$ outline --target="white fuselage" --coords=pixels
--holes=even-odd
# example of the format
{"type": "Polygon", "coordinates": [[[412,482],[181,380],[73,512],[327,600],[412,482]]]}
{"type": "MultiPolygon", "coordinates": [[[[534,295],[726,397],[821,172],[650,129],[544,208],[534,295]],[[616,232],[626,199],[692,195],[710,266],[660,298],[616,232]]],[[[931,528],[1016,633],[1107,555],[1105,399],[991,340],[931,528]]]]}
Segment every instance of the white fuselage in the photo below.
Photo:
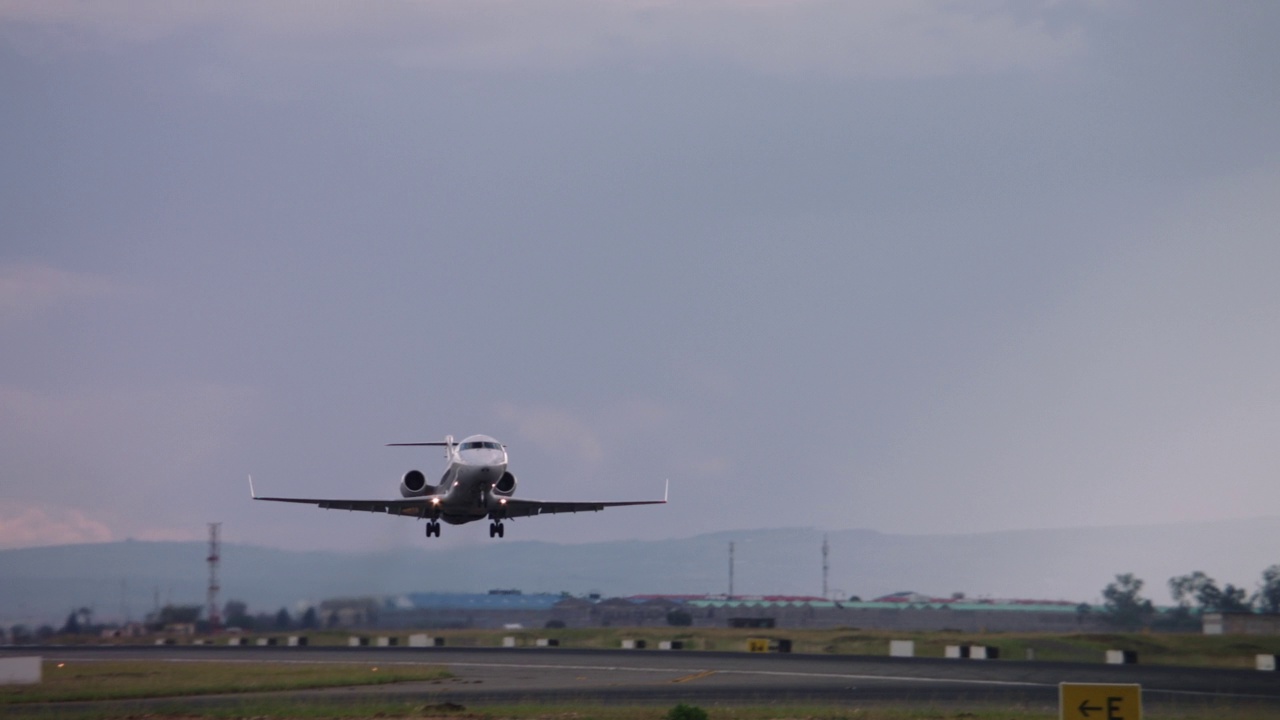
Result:
{"type": "Polygon", "coordinates": [[[447,450],[448,464],[440,483],[429,498],[440,519],[455,525],[490,517],[501,518],[501,511],[507,500],[495,494],[494,487],[507,471],[507,453],[501,444],[489,436],[473,435],[455,445],[450,445],[447,450]]]}

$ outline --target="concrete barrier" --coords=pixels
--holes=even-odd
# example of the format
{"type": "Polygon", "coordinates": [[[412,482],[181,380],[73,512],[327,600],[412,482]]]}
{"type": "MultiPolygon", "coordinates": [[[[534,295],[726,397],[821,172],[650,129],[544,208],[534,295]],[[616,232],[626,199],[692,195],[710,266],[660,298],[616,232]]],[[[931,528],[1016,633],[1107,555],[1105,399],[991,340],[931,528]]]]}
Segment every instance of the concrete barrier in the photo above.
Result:
{"type": "Polygon", "coordinates": [[[517,647],[517,638],[514,636],[507,636],[503,638],[503,648],[512,648],[517,647]]]}
{"type": "Polygon", "coordinates": [[[680,650],[684,649],[684,645],[683,641],[677,640],[671,640],[667,641],[660,641],[659,644],[658,649],[663,650],[680,650]]]}
{"type": "Polygon", "coordinates": [[[623,639],[621,642],[622,649],[644,649],[648,646],[646,640],[640,639],[623,639]]]}
{"type": "Polygon", "coordinates": [[[362,647],[370,645],[369,638],[364,636],[350,636],[348,639],[348,647],[362,647]]]}
{"type": "Polygon", "coordinates": [[[244,641],[245,639],[237,636],[228,638],[227,643],[228,646],[240,646],[245,644],[244,641]]]}
{"type": "Polygon", "coordinates": [[[999,648],[991,646],[965,645],[949,645],[944,647],[944,657],[952,659],[975,659],[986,660],[999,658],[999,648]]]}
{"type": "Polygon", "coordinates": [[[534,644],[538,647],[559,647],[560,643],[559,639],[549,638],[538,638],[534,644]]]}
{"type": "Polygon", "coordinates": [[[1138,659],[1136,651],[1120,650],[1106,650],[1106,664],[1138,664],[1138,659]]]}
{"type": "Polygon", "coordinates": [[[914,657],[914,641],[906,640],[891,640],[890,643],[889,655],[892,657],[914,657]]]}
{"type": "Polygon", "coordinates": [[[289,636],[287,639],[287,646],[292,647],[302,647],[308,645],[308,637],[304,636],[289,636]]]}
{"type": "Polygon", "coordinates": [[[408,646],[413,647],[442,647],[446,644],[444,638],[438,637],[432,637],[425,634],[414,634],[409,636],[408,646]]]}
{"type": "Polygon", "coordinates": [[[21,656],[15,657],[0,658],[0,685],[27,684],[36,684],[42,682],[42,658],[38,656],[21,656]]]}
{"type": "Polygon", "coordinates": [[[160,638],[156,639],[154,644],[158,646],[165,645],[176,645],[176,640],[173,638],[160,638]]]}
{"type": "Polygon", "coordinates": [[[400,638],[392,636],[381,636],[376,638],[375,642],[375,646],[380,647],[391,647],[398,646],[400,638]]]}
{"type": "Polygon", "coordinates": [[[1277,670],[1277,661],[1280,660],[1280,656],[1272,654],[1258,654],[1256,657],[1256,666],[1259,671],[1271,671],[1273,672],[1277,670]]]}
{"type": "Polygon", "coordinates": [[[256,646],[264,647],[267,646],[274,646],[278,645],[278,639],[274,637],[267,637],[263,638],[256,638],[256,646]]]}

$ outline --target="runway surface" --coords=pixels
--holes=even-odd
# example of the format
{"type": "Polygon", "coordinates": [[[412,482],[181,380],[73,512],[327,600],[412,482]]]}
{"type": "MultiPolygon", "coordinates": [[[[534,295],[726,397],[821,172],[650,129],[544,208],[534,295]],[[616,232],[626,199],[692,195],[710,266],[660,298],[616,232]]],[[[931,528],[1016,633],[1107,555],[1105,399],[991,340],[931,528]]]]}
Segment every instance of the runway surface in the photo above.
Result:
{"type": "MultiPolygon", "coordinates": [[[[950,705],[991,703],[1056,708],[1059,682],[1136,683],[1143,687],[1144,705],[1193,707],[1252,706],[1280,709],[1280,676],[1269,672],[1149,666],[818,655],[774,655],[644,650],[637,651],[561,649],[376,648],[179,646],[4,648],[0,655],[35,654],[57,661],[134,660],[309,663],[429,664],[448,667],[456,675],[452,680],[276,693],[296,697],[323,697],[339,701],[394,700],[427,704],[568,703],[585,701],[611,703],[832,703],[854,706],[864,702],[950,705]]],[[[235,704],[237,695],[181,699],[190,705],[235,704]]]]}

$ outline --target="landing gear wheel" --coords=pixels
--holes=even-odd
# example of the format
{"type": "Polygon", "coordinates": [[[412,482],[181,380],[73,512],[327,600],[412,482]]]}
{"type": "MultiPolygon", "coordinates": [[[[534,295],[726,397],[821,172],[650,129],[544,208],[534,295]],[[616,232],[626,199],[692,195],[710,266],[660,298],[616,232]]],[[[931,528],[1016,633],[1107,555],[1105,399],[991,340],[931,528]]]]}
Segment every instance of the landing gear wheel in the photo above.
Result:
{"type": "Polygon", "coordinates": [[[439,538],[441,529],[439,523],[435,521],[429,521],[426,526],[426,536],[429,537],[434,536],[439,538]]]}
{"type": "Polygon", "coordinates": [[[504,525],[500,522],[491,522],[490,528],[489,530],[491,538],[496,537],[504,537],[504,525]]]}

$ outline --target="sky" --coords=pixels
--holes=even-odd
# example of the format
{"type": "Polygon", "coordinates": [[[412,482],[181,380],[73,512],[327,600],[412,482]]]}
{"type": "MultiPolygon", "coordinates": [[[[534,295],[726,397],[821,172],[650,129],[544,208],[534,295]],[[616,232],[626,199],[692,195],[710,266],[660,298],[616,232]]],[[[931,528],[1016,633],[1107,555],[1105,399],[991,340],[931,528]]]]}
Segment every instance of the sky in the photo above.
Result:
{"type": "MultiPolygon", "coordinates": [[[[249,501],[248,474],[261,494],[348,498],[396,497],[405,470],[441,471],[439,451],[383,445],[486,433],[506,443],[522,497],[552,500],[655,499],[670,480],[670,505],[509,522],[506,538],[560,542],[677,537],[737,528],[810,527],[924,534],[1214,520],[1276,515],[1280,500],[1280,96],[1280,5],[1270,2],[811,0],[630,0],[306,2],[0,1],[0,548],[133,539],[201,539],[216,520],[226,541],[294,548],[369,550],[427,544],[418,521],[249,501]]],[[[435,546],[491,542],[481,524],[446,528],[435,546]]]]}

